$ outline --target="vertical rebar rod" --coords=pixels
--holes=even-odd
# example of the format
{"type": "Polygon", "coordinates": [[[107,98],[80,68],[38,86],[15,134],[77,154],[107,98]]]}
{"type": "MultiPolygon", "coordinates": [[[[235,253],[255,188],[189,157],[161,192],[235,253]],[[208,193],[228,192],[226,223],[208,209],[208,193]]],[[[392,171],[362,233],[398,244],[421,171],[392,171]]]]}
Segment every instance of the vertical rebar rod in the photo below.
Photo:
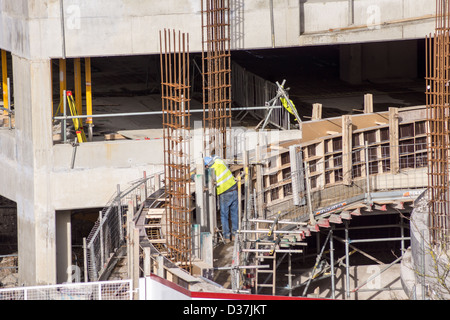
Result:
{"type": "Polygon", "coordinates": [[[449,229],[450,200],[449,177],[449,133],[449,95],[450,77],[449,73],[450,65],[450,30],[449,17],[450,5],[449,0],[436,0],[436,12],[435,33],[426,38],[426,96],[428,131],[428,190],[430,198],[429,205],[430,217],[429,215],[430,241],[432,245],[446,246],[450,243],[448,235],[449,229]]]}
{"type": "Polygon", "coordinates": [[[166,199],[166,217],[167,221],[166,236],[170,259],[188,272],[192,272],[192,232],[191,228],[192,220],[190,201],[191,194],[190,189],[190,94],[189,71],[189,35],[179,32],[164,30],[164,42],[161,31],[160,36],[161,89],[162,99],[163,123],[164,157],[165,189],[166,199]]]}
{"type": "Polygon", "coordinates": [[[203,120],[204,138],[203,142],[204,154],[215,154],[223,158],[227,157],[227,151],[228,138],[227,133],[231,127],[231,65],[230,42],[231,33],[230,28],[230,5],[229,0],[202,0],[201,6],[202,18],[202,64],[203,86],[203,120]]]}

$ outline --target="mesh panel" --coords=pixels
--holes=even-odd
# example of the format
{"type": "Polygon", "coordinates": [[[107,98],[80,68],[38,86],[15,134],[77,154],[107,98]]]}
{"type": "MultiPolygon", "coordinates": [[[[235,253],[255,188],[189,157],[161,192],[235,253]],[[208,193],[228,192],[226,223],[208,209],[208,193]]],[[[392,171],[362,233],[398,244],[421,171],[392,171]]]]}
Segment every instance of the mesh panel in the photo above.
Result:
{"type": "Polygon", "coordinates": [[[132,300],[132,287],[131,280],[124,280],[122,281],[94,282],[88,283],[65,284],[50,286],[24,287],[25,288],[3,289],[0,290],[0,300],[132,300]]]}

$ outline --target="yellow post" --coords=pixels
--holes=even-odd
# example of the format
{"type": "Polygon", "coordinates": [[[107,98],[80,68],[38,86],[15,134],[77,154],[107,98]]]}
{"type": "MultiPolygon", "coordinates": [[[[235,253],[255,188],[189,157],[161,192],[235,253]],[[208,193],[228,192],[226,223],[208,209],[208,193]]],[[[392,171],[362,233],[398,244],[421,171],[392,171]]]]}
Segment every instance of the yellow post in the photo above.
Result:
{"type": "MultiPolygon", "coordinates": [[[[86,115],[92,115],[92,94],[91,73],[91,61],[89,57],[85,59],[85,67],[86,87],[86,115]]],[[[86,124],[92,124],[92,118],[87,118],[86,124]]]]}
{"type": "MultiPolygon", "coordinates": [[[[2,81],[3,101],[3,105],[5,109],[9,109],[8,101],[9,89],[7,83],[7,77],[8,79],[7,72],[7,59],[6,52],[5,50],[1,50],[2,70],[2,81]]],[[[8,115],[8,111],[4,111],[3,115],[8,115]]]]}
{"type": "Polygon", "coordinates": [[[61,104],[64,98],[65,100],[64,94],[64,90],[67,90],[67,86],[66,69],[66,60],[64,59],[59,59],[59,72],[60,92],[60,100],[61,104]]]}
{"type": "Polygon", "coordinates": [[[75,58],[74,61],[74,65],[75,95],[75,103],[77,114],[80,115],[82,114],[82,103],[81,74],[81,69],[80,58],[75,58]]]}

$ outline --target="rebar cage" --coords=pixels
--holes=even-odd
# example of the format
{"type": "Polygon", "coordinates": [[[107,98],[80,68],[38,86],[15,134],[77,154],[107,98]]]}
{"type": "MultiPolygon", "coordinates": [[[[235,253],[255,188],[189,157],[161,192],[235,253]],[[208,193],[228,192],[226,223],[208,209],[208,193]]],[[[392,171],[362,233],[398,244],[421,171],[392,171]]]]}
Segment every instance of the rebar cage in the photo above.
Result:
{"type": "Polygon", "coordinates": [[[203,84],[203,117],[204,139],[204,153],[214,154],[226,159],[227,141],[227,130],[231,128],[231,77],[230,30],[230,5],[229,0],[202,0],[202,62],[203,84]]]}
{"type": "Polygon", "coordinates": [[[164,30],[164,37],[160,31],[161,85],[163,120],[164,156],[166,207],[167,230],[166,228],[167,244],[171,260],[190,273],[192,266],[191,257],[191,226],[192,220],[190,182],[190,105],[189,62],[189,35],[179,32],[164,30]]]}
{"type": "Polygon", "coordinates": [[[450,223],[449,215],[450,211],[449,166],[448,160],[449,144],[449,121],[450,51],[450,5],[449,0],[436,0],[436,29],[434,35],[429,35],[426,39],[426,97],[428,129],[428,177],[429,207],[430,212],[429,223],[431,243],[435,245],[448,245],[449,239],[448,235],[450,223]]]}

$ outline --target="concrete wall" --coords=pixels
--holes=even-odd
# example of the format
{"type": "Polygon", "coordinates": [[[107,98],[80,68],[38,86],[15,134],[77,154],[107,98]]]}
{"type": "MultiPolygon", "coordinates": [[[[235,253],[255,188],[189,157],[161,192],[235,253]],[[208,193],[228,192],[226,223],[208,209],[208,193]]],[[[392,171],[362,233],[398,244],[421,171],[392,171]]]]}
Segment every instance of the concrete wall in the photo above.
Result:
{"type": "MultiPolygon", "coordinates": [[[[143,177],[144,170],[149,174],[162,171],[162,140],[144,141],[127,140],[102,143],[91,143],[78,146],[73,169],[71,165],[74,148],[70,145],[51,145],[51,138],[43,139],[39,132],[35,132],[32,136],[28,136],[28,131],[40,131],[37,120],[27,116],[25,120],[17,121],[15,131],[0,130],[0,145],[5,146],[0,155],[3,164],[0,168],[0,194],[17,202],[17,216],[19,259],[19,284],[51,284],[57,282],[57,270],[63,277],[67,268],[63,265],[62,269],[57,266],[57,258],[64,261],[63,246],[58,247],[58,233],[64,238],[64,230],[59,230],[57,210],[98,207],[103,207],[117,190],[118,183],[124,191],[130,182],[143,177]],[[39,147],[45,145],[44,140],[49,141],[50,145],[44,150],[39,147]]],[[[19,97],[20,107],[28,107],[35,103],[31,101],[25,102],[23,97],[19,97]]],[[[21,116],[19,111],[15,118],[19,120],[21,116]]],[[[17,72],[24,70],[16,67],[17,72]]]]}
{"type": "Polygon", "coordinates": [[[389,42],[382,45],[378,43],[369,43],[363,44],[362,61],[362,80],[372,79],[401,78],[408,78],[415,79],[417,76],[417,41],[404,41],[400,42],[389,42]]]}
{"type": "Polygon", "coordinates": [[[435,12],[435,4],[425,0],[355,0],[351,1],[345,0],[340,1],[308,0],[301,4],[300,10],[305,12],[301,24],[302,35],[299,39],[299,45],[337,44],[409,39],[423,38],[434,30],[434,20],[432,16],[435,12]],[[348,6],[353,1],[353,8],[348,6]]]}
{"type": "MultiPolygon", "coordinates": [[[[18,0],[0,0],[0,27],[0,47],[20,56],[32,59],[39,58],[50,58],[150,54],[159,53],[159,31],[165,28],[181,30],[190,34],[190,52],[201,52],[201,0],[136,1],[132,0],[38,0],[34,1],[18,0]]],[[[245,0],[231,0],[231,41],[233,49],[271,48],[273,44],[277,47],[284,47],[321,44],[335,44],[378,41],[422,38],[434,29],[434,20],[429,17],[435,10],[428,0],[354,0],[353,14],[348,0],[273,0],[273,20],[269,1],[263,0],[243,1],[245,0]]]]}
{"type": "MultiPolygon", "coordinates": [[[[11,248],[16,243],[17,235],[17,212],[16,203],[13,202],[5,198],[0,196],[0,240],[5,244],[11,244],[11,248]]],[[[8,246],[2,246],[0,249],[0,254],[10,254],[8,246]]]]}
{"type": "MultiPolygon", "coordinates": [[[[408,297],[402,288],[401,279],[400,264],[395,264],[382,272],[389,265],[372,265],[350,266],[349,271],[350,280],[349,297],[347,297],[346,280],[346,271],[345,267],[336,267],[335,276],[335,298],[339,300],[407,300],[408,297]],[[351,291],[357,288],[356,292],[351,291]]],[[[331,289],[331,280],[329,278],[310,283],[309,292],[315,292],[309,296],[320,298],[330,298],[332,294],[331,289]]],[[[304,277],[299,278],[306,282],[308,279],[304,277]]],[[[302,287],[300,292],[304,291],[302,287]]],[[[350,257],[350,262],[353,260],[350,257]]]]}
{"type": "MultiPolygon", "coordinates": [[[[164,160],[163,155],[163,140],[158,138],[153,140],[125,140],[83,143],[74,148],[71,144],[58,144],[49,146],[48,153],[50,157],[45,180],[48,185],[49,191],[48,200],[53,210],[63,210],[98,207],[102,207],[116,191],[117,184],[121,184],[122,188],[126,187],[128,183],[142,177],[145,170],[148,175],[163,171],[164,160]]],[[[0,174],[4,183],[0,183],[0,194],[12,200],[16,201],[21,188],[17,181],[21,179],[23,165],[17,162],[15,130],[0,130],[0,146],[5,146],[0,154],[3,164],[0,168],[0,174]]],[[[301,131],[295,130],[291,131],[269,131],[260,133],[260,140],[262,144],[279,142],[301,138],[301,131]]],[[[232,136],[239,136],[238,144],[232,151],[242,152],[244,136],[247,140],[247,150],[254,150],[256,146],[256,131],[241,128],[235,128],[232,136]]],[[[192,156],[196,157],[201,152],[202,142],[201,137],[202,129],[198,129],[193,132],[194,138],[192,142],[191,151],[192,156]]],[[[162,135],[162,130],[157,130],[154,135],[162,135]]]]}
{"type": "Polygon", "coordinates": [[[0,185],[0,194],[16,202],[16,196],[15,192],[17,187],[16,171],[17,169],[15,141],[15,131],[4,128],[0,129],[0,164],[1,162],[0,169],[1,182],[0,185]]]}
{"type": "Polygon", "coordinates": [[[54,145],[53,169],[51,175],[52,204],[57,210],[77,208],[103,207],[117,190],[117,184],[120,184],[122,189],[126,188],[129,182],[142,178],[144,170],[149,175],[163,170],[163,146],[162,140],[139,141],[134,140],[97,142],[82,144],[76,148],[74,167],[71,167],[74,148],[70,145],[54,145]]]}
{"type": "MultiPolygon", "coordinates": [[[[162,140],[123,140],[125,141],[95,142],[78,145],[76,149],[69,144],[51,146],[47,152],[51,155],[50,164],[45,180],[50,189],[49,201],[53,210],[60,210],[80,208],[103,207],[116,190],[117,184],[121,184],[124,189],[129,182],[143,177],[144,170],[149,175],[163,170],[163,151],[162,140]],[[72,169],[72,158],[75,151],[74,166],[72,169]]],[[[1,179],[0,188],[0,194],[14,201],[18,201],[18,196],[23,188],[21,181],[23,173],[29,170],[17,161],[16,153],[19,147],[13,147],[18,144],[13,130],[0,130],[0,157],[1,161],[0,172],[1,179]]]]}
{"type": "Polygon", "coordinates": [[[305,13],[304,21],[302,24],[304,34],[332,31],[336,29],[340,29],[349,28],[350,26],[357,27],[368,25],[373,30],[377,29],[378,25],[385,22],[392,22],[412,18],[421,18],[434,13],[434,5],[427,1],[408,0],[404,1],[400,0],[355,0],[351,1],[345,0],[336,0],[332,1],[322,0],[309,0],[302,1],[301,8],[305,13]],[[353,2],[353,17],[349,16],[350,11],[349,2],[353,2]]]}
{"type": "Polygon", "coordinates": [[[57,279],[56,246],[56,210],[104,206],[116,190],[118,184],[124,184],[142,177],[144,169],[150,175],[156,167],[162,165],[162,156],[161,141],[115,141],[108,143],[95,143],[78,146],[73,169],[71,165],[74,148],[70,145],[53,145],[51,116],[51,76],[49,59],[29,59],[13,54],[12,59],[15,90],[15,130],[0,129],[0,159],[3,163],[0,167],[0,194],[16,202],[17,208],[18,241],[19,253],[19,283],[32,285],[55,283],[57,279]]]}
{"type": "Polygon", "coordinates": [[[379,42],[348,44],[340,45],[340,75],[341,79],[350,83],[357,84],[367,80],[374,81],[381,79],[391,79],[406,78],[413,79],[417,78],[418,72],[418,47],[417,40],[410,40],[408,41],[401,41],[379,42]]]}
{"type": "Polygon", "coordinates": [[[45,58],[53,56],[61,56],[62,40],[60,5],[60,0],[38,0],[34,1],[20,0],[0,0],[0,23],[1,27],[0,38],[1,48],[11,52],[19,56],[29,58],[45,58]]]}

